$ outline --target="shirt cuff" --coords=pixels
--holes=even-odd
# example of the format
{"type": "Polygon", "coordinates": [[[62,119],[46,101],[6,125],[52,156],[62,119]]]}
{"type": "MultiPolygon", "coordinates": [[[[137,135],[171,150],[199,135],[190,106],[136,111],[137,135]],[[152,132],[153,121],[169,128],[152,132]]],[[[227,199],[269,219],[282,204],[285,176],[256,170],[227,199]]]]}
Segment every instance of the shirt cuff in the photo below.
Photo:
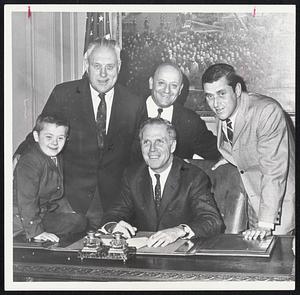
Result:
{"type": "Polygon", "coordinates": [[[117,222],[107,222],[107,223],[103,225],[100,229],[100,231],[106,234],[111,234],[116,226],[117,224],[117,222]]]}
{"type": "Polygon", "coordinates": [[[272,230],[274,230],[274,224],[272,223],[259,221],[258,224],[259,227],[270,228],[272,230]]]}
{"type": "Polygon", "coordinates": [[[184,229],[184,231],[188,234],[181,238],[184,239],[190,239],[195,236],[195,233],[193,231],[188,225],[184,224],[180,224],[180,227],[181,225],[184,229]]]}

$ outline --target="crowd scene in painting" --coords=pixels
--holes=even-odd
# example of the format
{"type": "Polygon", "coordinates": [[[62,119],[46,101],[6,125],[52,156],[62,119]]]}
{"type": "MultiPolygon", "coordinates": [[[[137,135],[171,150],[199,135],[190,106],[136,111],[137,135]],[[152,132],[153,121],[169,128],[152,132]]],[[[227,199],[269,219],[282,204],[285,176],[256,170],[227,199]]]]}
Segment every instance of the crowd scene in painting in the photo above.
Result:
{"type": "Polygon", "coordinates": [[[240,29],[239,31],[234,30],[226,31],[202,32],[197,32],[190,30],[183,33],[174,30],[166,32],[145,30],[143,33],[129,32],[123,35],[123,40],[124,56],[129,74],[125,79],[125,84],[138,94],[142,94],[144,86],[155,67],[162,62],[172,62],[177,64],[189,80],[190,86],[201,89],[200,78],[206,68],[212,64],[222,62],[232,64],[242,76],[248,77],[247,84],[256,89],[263,89],[266,84],[271,82],[269,73],[266,73],[270,68],[270,44],[267,44],[268,40],[262,32],[258,32],[248,31],[240,29]]]}

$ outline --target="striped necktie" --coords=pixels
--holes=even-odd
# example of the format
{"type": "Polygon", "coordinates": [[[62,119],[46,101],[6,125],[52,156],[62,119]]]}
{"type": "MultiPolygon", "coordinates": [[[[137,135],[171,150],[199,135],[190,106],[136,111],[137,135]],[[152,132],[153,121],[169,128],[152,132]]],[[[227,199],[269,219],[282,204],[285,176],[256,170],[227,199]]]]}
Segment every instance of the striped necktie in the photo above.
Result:
{"type": "Polygon", "coordinates": [[[227,136],[230,143],[232,146],[233,136],[233,130],[232,123],[230,119],[226,119],[227,131],[227,136]]]}

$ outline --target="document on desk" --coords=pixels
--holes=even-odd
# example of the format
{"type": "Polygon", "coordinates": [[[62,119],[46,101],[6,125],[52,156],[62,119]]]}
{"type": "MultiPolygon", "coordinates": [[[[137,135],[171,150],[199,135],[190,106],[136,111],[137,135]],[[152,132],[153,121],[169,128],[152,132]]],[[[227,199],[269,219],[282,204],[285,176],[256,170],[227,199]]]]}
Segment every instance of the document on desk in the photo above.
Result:
{"type": "Polygon", "coordinates": [[[158,248],[143,246],[145,247],[141,247],[144,241],[146,244],[146,239],[142,240],[137,250],[137,254],[146,255],[154,255],[193,256],[240,256],[269,257],[276,241],[276,236],[268,237],[262,240],[245,240],[243,235],[229,234],[221,234],[214,237],[190,240],[186,240],[180,239],[173,243],[165,247],[156,247],[158,248]]]}
{"type": "Polygon", "coordinates": [[[223,234],[207,239],[200,239],[190,251],[191,254],[196,255],[203,255],[226,256],[246,256],[265,257],[269,257],[274,246],[276,241],[276,236],[271,236],[261,240],[245,240],[243,235],[229,234],[223,234]]]}

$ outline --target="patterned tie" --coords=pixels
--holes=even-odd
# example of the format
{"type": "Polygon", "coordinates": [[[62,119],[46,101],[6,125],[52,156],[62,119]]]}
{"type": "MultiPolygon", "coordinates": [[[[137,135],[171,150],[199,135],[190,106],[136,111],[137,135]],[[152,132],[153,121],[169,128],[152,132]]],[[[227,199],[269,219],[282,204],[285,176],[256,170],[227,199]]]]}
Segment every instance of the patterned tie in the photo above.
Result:
{"type": "Polygon", "coordinates": [[[158,113],[157,118],[161,118],[161,114],[163,111],[163,109],[162,108],[158,108],[157,112],[158,110],[158,113]]]}
{"type": "Polygon", "coordinates": [[[155,192],[154,199],[157,211],[159,209],[161,201],[161,191],[160,178],[160,174],[154,174],[156,178],[155,192]]]}
{"type": "Polygon", "coordinates": [[[232,123],[230,119],[226,119],[227,131],[227,136],[230,143],[232,145],[233,136],[233,132],[232,123]]]}
{"type": "Polygon", "coordinates": [[[106,114],[107,108],[105,100],[105,93],[101,93],[98,95],[100,99],[100,102],[98,106],[96,123],[97,129],[97,135],[98,147],[101,149],[103,149],[104,144],[104,140],[106,133],[106,114]]]}

